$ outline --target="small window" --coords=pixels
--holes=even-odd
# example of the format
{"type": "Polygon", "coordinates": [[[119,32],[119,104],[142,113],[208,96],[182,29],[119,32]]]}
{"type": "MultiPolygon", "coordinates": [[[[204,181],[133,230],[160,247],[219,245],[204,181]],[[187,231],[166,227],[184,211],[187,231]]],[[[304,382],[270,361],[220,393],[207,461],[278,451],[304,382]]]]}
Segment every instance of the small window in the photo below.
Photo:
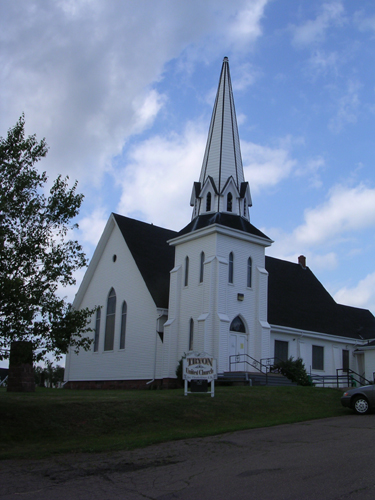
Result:
{"type": "Polygon", "coordinates": [[[234,258],[233,253],[232,251],[229,255],[229,259],[228,276],[228,282],[232,284],[233,284],[233,280],[234,264],[234,258]]]}
{"type": "Polygon", "coordinates": [[[106,351],[113,350],[114,344],[115,321],[116,303],[116,295],[115,291],[112,287],[108,295],[107,306],[106,324],[105,335],[104,350],[106,351]]]}
{"type": "Polygon", "coordinates": [[[124,301],[122,305],[121,325],[120,336],[120,349],[125,349],[125,345],[126,327],[127,307],[127,305],[125,301],[124,301]]]}
{"type": "Polygon", "coordinates": [[[227,210],[228,212],[232,212],[232,205],[233,197],[231,193],[228,193],[227,198],[227,210]]]}
{"type": "Polygon", "coordinates": [[[245,218],[247,215],[246,211],[247,209],[247,201],[245,197],[244,200],[244,209],[243,214],[245,218]]]}
{"type": "Polygon", "coordinates": [[[207,212],[211,211],[211,192],[208,192],[206,199],[206,210],[207,212]]]}
{"type": "Polygon", "coordinates": [[[101,313],[101,309],[99,307],[96,312],[95,326],[94,341],[94,352],[98,352],[99,346],[100,326],[101,313]]]}
{"type": "Polygon", "coordinates": [[[246,330],[245,325],[243,321],[240,317],[241,316],[238,316],[234,318],[230,326],[230,331],[241,333],[246,333],[246,330]]]}
{"type": "Polygon", "coordinates": [[[324,347],[322,346],[317,346],[313,345],[312,348],[312,369],[320,370],[324,370],[324,347]]]}
{"type": "Polygon", "coordinates": [[[252,260],[249,256],[247,263],[247,287],[250,288],[251,288],[252,284],[252,260]]]}
{"type": "Polygon", "coordinates": [[[194,322],[192,318],[191,317],[189,324],[189,351],[193,350],[194,336],[194,322]]]}
{"type": "Polygon", "coordinates": [[[204,278],[204,266],[205,256],[204,252],[201,252],[200,257],[200,273],[199,282],[202,283],[204,278]]]}
{"type": "Polygon", "coordinates": [[[184,282],[184,286],[186,287],[188,286],[189,272],[189,258],[190,257],[186,256],[185,261],[185,271],[184,282]]]}

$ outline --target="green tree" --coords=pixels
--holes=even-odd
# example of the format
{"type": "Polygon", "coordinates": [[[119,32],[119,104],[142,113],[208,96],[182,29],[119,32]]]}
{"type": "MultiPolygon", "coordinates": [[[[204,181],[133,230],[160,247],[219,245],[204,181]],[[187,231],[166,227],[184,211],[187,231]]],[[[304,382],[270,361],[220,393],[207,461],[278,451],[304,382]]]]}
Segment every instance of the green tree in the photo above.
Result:
{"type": "Polygon", "coordinates": [[[68,231],[78,226],[70,221],[78,214],[84,195],[76,193],[77,182],[69,189],[68,178],[57,177],[48,193],[46,188],[47,178],[46,172],[39,173],[35,164],[46,156],[48,149],[45,139],[38,142],[35,135],[25,137],[25,120],[23,114],[15,126],[9,130],[6,138],[0,138],[0,359],[8,358],[11,342],[21,340],[32,341],[35,360],[43,359],[47,353],[53,353],[58,359],[72,346],[76,351],[80,348],[88,349],[92,341],[86,334],[91,331],[87,324],[94,310],[85,309],[78,311],[57,294],[59,286],[75,285],[74,271],[86,265],[86,259],[79,242],[67,239],[68,231]]]}
{"type": "Polygon", "coordinates": [[[293,382],[303,386],[309,386],[313,385],[310,378],[307,373],[302,359],[298,357],[295,361],[292,356],[288,360],[284,361],[279,361],[273,366],[273,370],[277,371],[285,376],[293,382]]]}

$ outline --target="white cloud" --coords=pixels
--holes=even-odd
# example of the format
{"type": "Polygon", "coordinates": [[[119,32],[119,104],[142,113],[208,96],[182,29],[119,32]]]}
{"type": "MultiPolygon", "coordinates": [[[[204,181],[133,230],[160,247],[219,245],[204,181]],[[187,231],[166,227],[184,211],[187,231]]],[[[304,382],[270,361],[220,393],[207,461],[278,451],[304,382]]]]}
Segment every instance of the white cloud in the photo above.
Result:
{"type": "Polygon", "coordinates": [[[318,157],[310,159],[303,165],[299,166],[296,170],[296,176],[307,176],[309,179],[310,186],[314,188],[318,188],[322,187],[322,181],[320,177],[320,172],[325,166],[325,161],[323,157],[319,156],[318,157]]]}
{"type": "Polygon", "coordinates": [[[120,174],[122,191],[121,199],[117,209],[122,214],[139,218],[158,225],[178,230],[190,222],[192,210],[189,204],[193,182],[198,180],[202,162],[207,133],[195,124],[188,124],[183,134],[172,134],[167,137],[155,136],[136,145],[129,151],[129,161],[124,167],[120,174]]]}
{"type": "Polygon", "coordinates": [[[103,2],[99,0],[42,2],[35,0],[19,0],[3,4],[0,22],[0,35],[3,49],[0,55],[0,67],[2,112],[0,116],[0,135],[5,135],[8,128],[14,125],[23,111],[26,115],[27,133],[36,133],[39,138],[46,136],[50,151],[42,166],[54,177],[57,173],[68,174],[88,184],[99,184],[104,171],[110,170],[113,157],[119,154],[130,135],[141,132],[152,126],[167,97],[159,94],[152,86],[162,79],[165,64],[183,53],[190,54],[193,61],[216,57],[219,52],[225,55],[224,47],[233,49],[254,42],[261,33],[260,23],[267,0],[228,2],[222,0],[199,2],[178,2],[167,0],[156,2],[143,1],[103,2]]]}
{"type": "Polygon", "coordinates": [[[318,245],[323,243],[336,242],[346,235],[375,225],[375,190],[361,184],[353,188],[349,188],[339,185],[333,188],[330,193],[329,198],[325,203],[313,209],[306,210],[304,215],[305,223],[294,230],[293,236],[297,243],[310,246],[318,245]]]}
{"type": "Polygon", "coordinates": [[[335,133],[339,133],[346,124],[351,123],[351,124],[356,123],[360,105],[359,91],[362,86],[358,81],[349,81],[348,84],[346,93],[338,100],[338,107],[336,115],[330,120],[329,125],[330,130],[335,133]]]}
{"type": "Polygon", "coordinates": [[[254,0],[247,3],[245,8],[237,12],[232,22],[227,29],[228,38],[240,48],[254,42],[262,33],[260,23],[261,18],[263,17],[264,9],[269,0],[254,0]]]}
{"type": "Polygon", "coordinates": [[[97,244],[103,231],[107,221],[109,215],[103,207],[98,207],[100,208],[95,208],[93,212],[89,215],[79,220],[80,239],[85,242],[95,247],[97,244]]]}
{"type": "Polygon", "coordinates": [[[238,91],[243,91],[251,85],[260,77],[261,73],[260,71],[255,69],[251,64],[247,63],[239,66],[236,69],[236,77],[232,79],[233,90],[238,91]]]}
{"type": "Polygon", "coordinates": [[[245,141],[241,141],[241,147],[244,167],[245,177],[250,180],[252,192],[257,192],[263,188],[277,185],[280,181],[289,176],[296,165],[296,160],[291,158],[289,150],[285,147],[273,148],[245,141]]]}
{"type": "Polygon", "coordinates": [[[336,292],[334,296],[335,300],[339,303],[346,304],[350,304],[356,307],[366,308],[375,311],[375,273],[371,273],[363,279],[355,286],[351,288],[347,287],[342,288],[336,292]]]}
{"type": "Polygon", "coordinates": [[[292,26],[293,34],[293,43],[297,46],[307,46],[324,40],[327,30],[334,25],[342,25],[344,21],[344,8],[341,1],[336,1],[323,4],[321,11],[314,20],[310,20],[299,26],[292,26]]]}

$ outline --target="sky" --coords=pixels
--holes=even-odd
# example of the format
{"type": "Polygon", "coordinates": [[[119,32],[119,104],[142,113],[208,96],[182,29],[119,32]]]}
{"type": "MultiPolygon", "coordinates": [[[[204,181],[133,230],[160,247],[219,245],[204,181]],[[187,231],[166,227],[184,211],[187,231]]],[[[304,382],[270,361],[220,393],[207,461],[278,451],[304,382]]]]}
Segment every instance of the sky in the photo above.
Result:
{"type": "MultiPolygon", "coordinates": [[[[178,231],[191,221],[190,195],[194,181],[198,181],[223,58],[229,58],[245,176],[250,185],[253,204],[250,210],[251,223],[275,241],[266,254],[294,262],[303,253],[310,269],[339,303],[370,309],[375,315],[375,180],[374,155],[375,95],[375,2],[371,0],[232,0],[134,0],[0,0],[0,134],[3,138],[24,112],[27,133],[46,138],[50,150],[38,166],[53,180],[60,174],[78,182],[78,191],[86,196],[78,219],[79,229],[74,234],[90,259],[111,211],[178,231]]],[[[77,287],[63,291],[68,299],[73,300],[77,287]]],[[[77,274],[78,285],[84,270],[77,274]]]]}

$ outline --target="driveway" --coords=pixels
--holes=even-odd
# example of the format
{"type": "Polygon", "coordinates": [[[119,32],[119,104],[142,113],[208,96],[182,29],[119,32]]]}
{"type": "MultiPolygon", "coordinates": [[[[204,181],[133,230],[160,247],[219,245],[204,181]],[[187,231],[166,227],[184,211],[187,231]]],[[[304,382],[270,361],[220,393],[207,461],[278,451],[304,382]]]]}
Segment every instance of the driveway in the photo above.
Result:
{"type": "Polygon", "coordinates": [[[355,416],[347,416],[231,433],[207,438],[191,439],[157,445],[140,450],[101,454],[83,454],[58,456],[51,459],[30,461],[12,460],[0,462],[0,500],[6,500],[76,500],[114,500],[121,499],[194,500],[211,499],[239,500],[243,499],[270,500],[366,500],[375,499],[375,465],[374,461],[375,425],[375,415],[355,416]]]}

